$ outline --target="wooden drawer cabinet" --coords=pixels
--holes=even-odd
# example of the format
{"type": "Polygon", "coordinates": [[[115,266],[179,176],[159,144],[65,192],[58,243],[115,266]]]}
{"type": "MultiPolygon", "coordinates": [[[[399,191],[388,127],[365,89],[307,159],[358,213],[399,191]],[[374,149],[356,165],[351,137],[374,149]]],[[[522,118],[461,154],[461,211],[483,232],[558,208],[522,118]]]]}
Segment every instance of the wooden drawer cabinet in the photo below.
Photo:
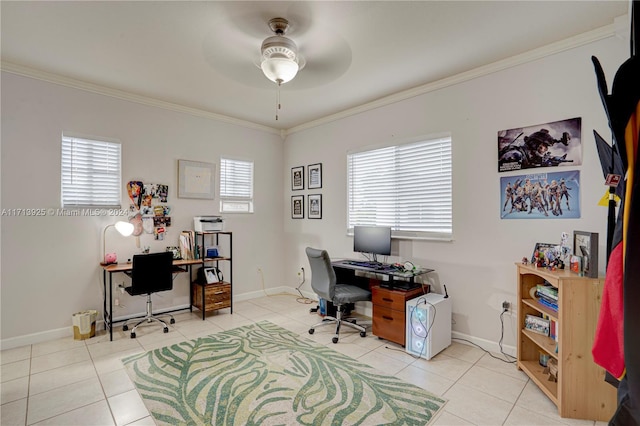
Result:
{"type": "Polygon", "coordinates": [[[210,312],[225,308],[229,308],[231,305],[231,284],[224,282],[222,283],[204,284],[192,283],[192,294],[193,306],[204,312],[210,312]]]}
{"type": "Polygon", "coordinates": [[[405,344],[405,321],[406,315],[405,307],[406,301],[423,294],[422,288],[407,291],[395,290],[373,286],[372,291],[373,317],[372,322],[372,332],[376,336],[404,346],[405,344]]]}

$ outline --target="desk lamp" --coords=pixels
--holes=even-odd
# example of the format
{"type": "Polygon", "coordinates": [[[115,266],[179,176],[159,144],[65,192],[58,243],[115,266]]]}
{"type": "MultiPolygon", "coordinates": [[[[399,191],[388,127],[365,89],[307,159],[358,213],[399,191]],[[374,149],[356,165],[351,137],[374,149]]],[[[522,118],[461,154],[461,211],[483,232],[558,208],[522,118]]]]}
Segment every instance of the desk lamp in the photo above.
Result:
{"type": "Polygon", "coordinates": [[[123,236],[129,236],[133,233],[134,229],[134,225],[128,222],[123,221],[119,221],[114,224],[107,225],[103,231],[103,260],[102,265],[107,265],[117,263],[117,258],[115,253],[106,253],[106,234],[107,230],[111,227],[115,227],[118,232],[123,236]]]}

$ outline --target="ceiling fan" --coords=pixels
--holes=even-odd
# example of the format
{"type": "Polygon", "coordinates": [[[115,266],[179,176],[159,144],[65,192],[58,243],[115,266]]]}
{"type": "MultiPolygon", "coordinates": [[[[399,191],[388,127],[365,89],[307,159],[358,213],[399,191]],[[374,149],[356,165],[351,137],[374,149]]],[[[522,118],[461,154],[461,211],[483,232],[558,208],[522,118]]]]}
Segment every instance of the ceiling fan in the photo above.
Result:
{"type": "Polygon", "coordinates": [[[279,85],[286,83],[292,80],[297,74],[306,64],[305,60],[299,53],[296,43],[285,35],[289,27],[289,23],[287,19],[278,17],[272,19],[268,22],[268,26],[275,35],[267,38],[262,42],[261,51],[260,67],[267,78],[279,85]]]}

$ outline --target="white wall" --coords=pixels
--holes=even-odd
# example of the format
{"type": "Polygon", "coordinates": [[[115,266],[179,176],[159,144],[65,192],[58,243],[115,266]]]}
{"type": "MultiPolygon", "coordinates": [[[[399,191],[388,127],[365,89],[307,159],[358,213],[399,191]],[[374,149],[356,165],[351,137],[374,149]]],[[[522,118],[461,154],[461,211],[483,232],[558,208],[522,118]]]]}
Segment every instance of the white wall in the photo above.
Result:
{"type": "MultiPolygon", "coordinates": [[[[595,54],[602,62],[611,85],[613,73],[628,56],[628,42],[611,38],[304,131],[290,135],[284,144],[273,134],[111,98],[2,72],[2,135],[1,159],[2,209],[59,207],[60,134],[64,131],[119,139],[123,145],[123,182],[133,179],[169,184],[172,225],[164,242],[155,242],[144,236],[141,242],[156,251],[175,244],[180,230],[191,229],[192,216],[217,213],[217,203],[176,198],[177,158],[218,163],[222,154],[255,160],[256,214],[227,216],[227,229],[234,231],[234,295],[256,295],[262,290],[257,268],[264,270],[265,287],[296,286],[300,266],[309,271],[303,248],[309,245],[328,249],[333,257],[352,256],[352,239],[346,236],[346,153],[349,149],[391,143],[419,135],[451,132],[453,137],[454,241],[450,243],[418,241],[394,242],[394,260],[408,260],[437,269],[427,280],[440,292],[444,283],[453,299],[454,331],[481,341],[498,342],[500,330],[499,315],[502,300],[515,301],[515,262],[530,254],[535,242],[558,242],[562,231],[582,230],[600,232],[600,265],[604,267],[606,209],[596,205],[605,190],[591,131],[596,128],[603,136],[609,134],[606,118],[598,96],[590,56],[595,54]],[[566,168],[581,170],[581,219],[500,220],[499,177],[496,164],[498,130],[536,124],[582,116],[583,166],[566,168]],[[323,193],[323,220],[290,220],[290,196],[300,194],[323,193]],[[291,192],[290,167],[323,163],[323,189],[291,192]]],[[[48,336],[51,330],[69,330],[71,313],[84,309],[102,309],[100,257],[102,228],[117,218],[73,217],[1,217],[1,333],[3,347],[48,336]]],[[[180,276],[173,291],[153,300],[156,307],[176,306],[188,303],[187,280],[180,276]]],[[[138,250],[132,239],[123,239],[111,231],[108,242],[123,260],[138,250]]],[[[142,297],[122,300],[128,308],[115,311],[117,317],[144,310],[142,297]]],[[[514,316],[507,318],[505,345],[515,345],[514,316]]],[[[308,282],[302,289],[311,292],[308,282]]]]}
{"type": "MultiPolygon", "coordinates": [[[[278,135],[112,98],[2,72],[2,208],[60,208],[60,146],[62,131],[91,136],[119,139],[122,144],[123,185],[130,180],[168,184],[172,222],[164,241],[154,241],[152,235],[142,234],[140,246],[151,246],[151,251],[164,251],[166,246],[176,246],[180,231],[193,228],[192,216],[218,214],[218,201],[177,198],[177,159],[185,159],[214,163],[219,171],[219,157],[225,155],[255,161],[255,215],[226,215],[226,229],[234,232],[234,296],[261,291],[258,267],[264,270],[266,288],[282,285],[283,222],[282,217],[283,143],[278,135]]],[[[71,314],[84,309],[102,309],[102,272],[98,265],[101,257],[103,227],[120,219],[116,217],[5,217],[1,225],[1,334],[4,348],[26,335],[31,339],[46,338],[53,329],[70,332],[71,314]]],[[[154,308],[159,309],[189,304],[188,281],[185,273],[174,280],[174,290],[154,296],[154,308]]],[[[124,238],[111,228],[107,233],[108,251],[116,251],[121,262],[138,251],[133,238],[124,238]]],[[[115,317],[144,312],[145,298],[123,295],[121,299],[126,308],[116,308],[115,317]]],[[[130,204],[125,190],[121,201],[126,208],[130,204]]],[[[123,274],[113,276],[117,283],[128,280],[123,274]]]]}
{"type": "MultiPolygon", "coordinates": [[[[451,132],[453,140],[453,242],[395,241],[391,261],[406,260],[436,269],[427,279],[438,293],[445,284],[453,301],[454,331],[480,341],[497,342],[500,337],[500,314],[502,301],[516,302],[515,263],[531,255],[536,242],[559,242],[562,231],[582,230],[600,233],[599,264],[604,272],[606,232],[606,209],[596,204],[606,191],[592,133],[593,128],[603,135],[609,135],[607,120],[599,98],[590,57],[595,54],[601,61],[611,83],[613,73],[628,56],[628,44],[614,37],[425,94],[384,107],[290,135],[286,141],[285,168],[322,162],[323,168],[323,220],[287,220],[285,227],[289,262],[284,272],[292,277],[300,266],[308,267],[303,248],[308,245],[327,249],[334,258],[357,256],[352,251],[352,239],[346,236],[346,152],[354,148],[392,143],[417,136],[451,132]],[[497,172],[497,131],[533,125],[582,116],[583,165],[560,169],[581,171],[581,219],[518,220],[501,220],[499,178],[507,174],[497,172]]],[[[515,315],[507,317],[505,344],[515,346],[515,315]]],[[[295,194],[285,178],[283,208],[289,209],[290,196],[295,194]]]]}

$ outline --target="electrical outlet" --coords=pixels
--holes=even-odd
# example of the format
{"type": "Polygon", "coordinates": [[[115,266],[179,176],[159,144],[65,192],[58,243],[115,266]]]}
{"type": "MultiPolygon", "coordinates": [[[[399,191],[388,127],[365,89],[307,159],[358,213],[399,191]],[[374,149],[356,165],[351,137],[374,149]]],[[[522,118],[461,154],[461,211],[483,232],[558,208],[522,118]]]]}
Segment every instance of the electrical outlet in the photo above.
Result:
{"type": "Polygon", "coordinates": [[[507,301],[503,301],[502,304],[502,308],[504,312],[506,312],[508,311],[510,307],[510,303],[507,301]]]}

